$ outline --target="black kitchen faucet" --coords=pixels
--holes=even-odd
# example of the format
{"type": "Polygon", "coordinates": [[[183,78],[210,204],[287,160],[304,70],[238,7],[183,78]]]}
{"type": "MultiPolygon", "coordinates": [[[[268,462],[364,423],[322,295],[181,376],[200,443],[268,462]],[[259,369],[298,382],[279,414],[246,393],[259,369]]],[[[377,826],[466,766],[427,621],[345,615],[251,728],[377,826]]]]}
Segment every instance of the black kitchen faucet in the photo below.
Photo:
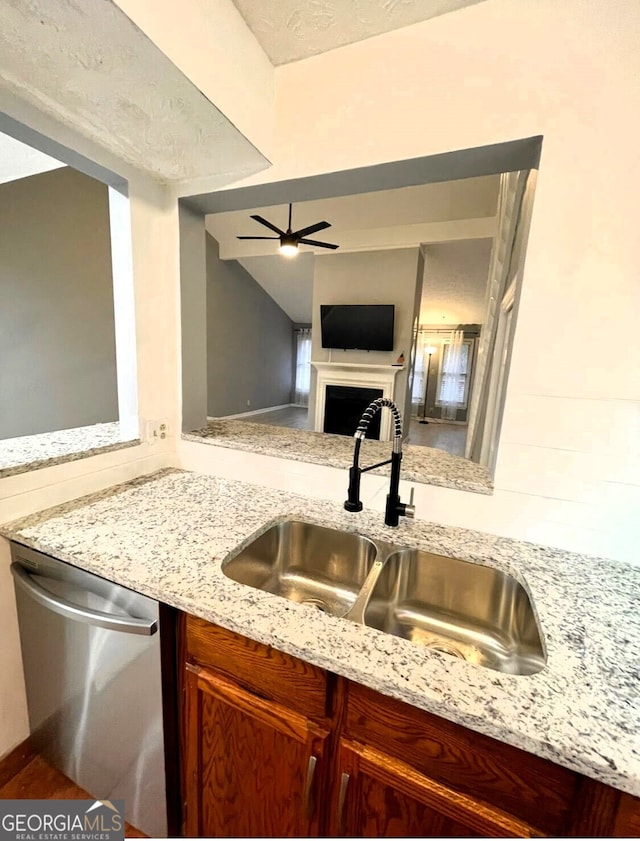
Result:
{"type": "Polygon", "coordinates": [[[402,419],[399,411],[394,402],[387,398],[378,398],[371,402],[364,412],[354,433],[355,443],[353,464],[349,471],[349,477],[348,498],[343,505],[345,509],[352,512],[360,512],[363,507],[360,497],[360,478],[363,473],[390,463],[391,467],[391,475],[389,492],[387,496],[384,523],[389,526],[398,527],[400,516],[414,518],[415,509],[412,503],[413,495],[413,488],[411,492],[411,501],[407,504],[401,502],[399,494],[400,470],[402,455],[402,419]],[[365,437],[371,420],[383,407],[389,408],[393,415],[394,427],[393,447],[391,458],[365,468],[359,467],[359,454],[362,441],[365,437]]]}

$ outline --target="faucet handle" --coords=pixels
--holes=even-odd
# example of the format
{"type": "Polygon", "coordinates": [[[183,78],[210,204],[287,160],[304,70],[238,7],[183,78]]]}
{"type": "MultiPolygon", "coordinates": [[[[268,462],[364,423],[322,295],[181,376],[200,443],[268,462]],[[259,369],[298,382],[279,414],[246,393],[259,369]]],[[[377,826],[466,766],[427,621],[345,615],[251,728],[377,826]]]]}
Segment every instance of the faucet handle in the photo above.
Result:
{"type": "Polygon", "coordinates": [[[402,516],[404,516],[411,519],[415,518],[414,492],[414,486],[411,486],[410,493],[409,502],[403,506],[404,510],[402,516]]]}

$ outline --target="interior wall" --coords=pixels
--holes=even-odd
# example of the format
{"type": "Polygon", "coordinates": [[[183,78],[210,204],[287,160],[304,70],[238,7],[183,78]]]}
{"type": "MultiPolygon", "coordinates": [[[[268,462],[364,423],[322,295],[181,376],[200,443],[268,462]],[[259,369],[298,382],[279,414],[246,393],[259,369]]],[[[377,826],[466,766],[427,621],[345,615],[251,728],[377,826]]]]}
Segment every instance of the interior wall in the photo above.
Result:
{"type": "Polygon", "coordinates": [[[0,360],[0,391],[4,410],[0,414],[0,438],[16,437],[118,420],[118,407],[108,188],[103,184],[67,167],[0,185],[0,360]]]}
{"type": "MultiPolygon", "coordinates": [[[[402,412],[405,401],[408,373],[408,363],[412,342],[412,332],[419,248],[323,255],[316,255],[313,292],[312,328],[312,360],[372,364],[392,365],[403,351],[405,356],[405,369],[397,373],[395,387],[396,401],[402,412]],[[331,350],[322,348],[320,309],[321,304],[391,304],[395,305],[394,324],[394,351],[331,350]]],[[[309,417],[314,418],[316,401],[316,376],[311,383],[309,417]]]]}
{"type": "Polygon", "coordinates": [[[287,404],[291,401],[293,360],[293,323],[287,315],[238,262],[220,260],[217,240],[206,234],[207,308],[207,353],[208,415],[214,417],[243,413],[274,406],[287,404]]]}
{"type": "Polygon", "coordinates": [[[420,324],[482,324],[485,316],[485,300],[492,243],[491,238],[429,244],[423,247],[426,257],[420,319],[420,324]]]}
{"type": "Polygon", "coordinates": [[[539,135],[544,136],[495,476],[496,493],[481,503],[471,494],[456,494],[453,505],[441,489],[431,489],[423,516],[451,523],[638,564],[640,487],[640,343],[638,336],[640,242],[636,229],[640,159],[636,151],[640,125],[640,77],[637,71],[637,45],[640,38],[640,5],[622,0],[600,3],[589,0],[538,0],[534,3],[487,0],[472,7],[277,69],[278,141],[272,169],[250,183],[319,174],[539,135]],[[601,350],[619,348],[625,341],[620,356],[601,350]]]}
{"type": "MultiPolygon", "coordinates": [[[[4,91],[0,91],[0,109],[11,118],[51,139],[57,146],[55,153],[64,160],[63,152],[76,160],[79,154],[126,189],[127,185],[130,205],[132,260],[135,306],[136,356],[139,408],[143,429],[145,419],[164,418],[168,420],[168,435],[164,441],[142,441],[139,445],[0,479],[0,520],[6,522],[175,464],[176,433],[180,414],[179,330],[178,239],[177,206],[165,188],[133,169],[93,142],[83,137],[70,125],[59,122],[4,91]]],[[[0,683],[0,757],[29,735],[9,559],[8,544],[0,538],[0,592],[7,599],[0,610],[0,662],[3,679],[0,683]]]]}
{"type": "Polygon", "coordinates": [[[205,281],[207,262],[204,217],[181,204],[179,208],[180,250],[181,305],[180,310],[182,341],[181,354],[182,390],[182,430],[187,431],[200,428],[206,425],[207,413],[207,290],[205,281]]]}
{"type": "Polygon", "coordinates": [[[425,259],[424,248],[419,248],[418,253],[416,272],[416,280],[413,304],[411,334],[411,346],[409,352],[405,354],[405,363],[407,367],[407,379],[403,412],[403,418],[405,418],[404,433],[408,435],[412,412],[412,396],[417,346],[420,309],[424,286],[425,266],[425,259]]]}
{"type": "MultiPolygon", "coordinates": [[[[380,163],[544,133],[544,143],[494,497],[417,484],[417,516],[638,563],[640,484],[638,381],[640,350],[634,322],[640,306],[637,273],[640,245],[636,233],[638,108],[637,43],[640,36],[640,7],[622,0],[599,4],[582,0],[538,0],[534,3],[488,0],[476,6],[277,70],[279,141],[270,180],[380,163]],[[593,336],[599,347],[618,347],[624,334],[624,363],[611,364],[610,354],[593,354],[593,336]],[[540,342],[540,325],[544,319],[546,342],[540,342]]],[[[166,440],[0,480],[1,517],[6,521],[171,464],[180,410],[178,247],[177,209],[162,187],[138,175],[91,141],[3,92],[0,96],[1,109],[130,179],[141,418],[170,417],[170,437],[166,440]]],[[[343,501],[347,472],[321,468],[332,479],[309,484],[321,467],[276,459],[269,475],[256,455],[178,441],[177,448],[195,452],[187,466],[199,470],[208,458],[218,473],[226,463],[230,475],[343,501]]],[[[24,737],[25,715],[14,690],[21,677],[14,657],[0,682],[0,756],[24,737]]],[[[0,610],[0,637],[9,656],[17,641],[10,611],[0,610]]],[[[377,490],[378,509],[383,510],[386,479],[366,474],[362,483],[377,490]]],[[[0,592],[11,584],[2,552],[0,592]]]]}

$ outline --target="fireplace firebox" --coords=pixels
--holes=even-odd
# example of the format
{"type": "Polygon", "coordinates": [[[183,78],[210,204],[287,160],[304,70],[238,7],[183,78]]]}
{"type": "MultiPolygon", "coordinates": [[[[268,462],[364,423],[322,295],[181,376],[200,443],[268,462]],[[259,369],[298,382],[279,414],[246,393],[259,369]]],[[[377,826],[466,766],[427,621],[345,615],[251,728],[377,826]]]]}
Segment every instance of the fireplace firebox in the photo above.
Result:
{"type": "MultiPolygon", "coordinates": [[[[324,432],[353,436],[363,413],[371,401],[383,396],[383,389],[331,385],[326,385],[325,397],[324,432]]],[[[372,439],[380,439],[381,416],[378,412],[371,421],[366,437],[372,439]]]]}

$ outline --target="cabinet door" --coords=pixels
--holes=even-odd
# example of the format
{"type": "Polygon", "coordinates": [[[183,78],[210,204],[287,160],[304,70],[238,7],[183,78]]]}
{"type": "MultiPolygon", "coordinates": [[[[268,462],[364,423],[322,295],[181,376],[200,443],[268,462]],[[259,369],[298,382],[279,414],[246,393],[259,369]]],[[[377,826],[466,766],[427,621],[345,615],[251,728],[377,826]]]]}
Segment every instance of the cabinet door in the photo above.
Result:
{"type": "Polygon", "coordinates": [[[358,743],[340,740],[337,775],[334,785],[333,806],[334,814],[332,834],[355,837],[528,837],[537,833],[527,824],[486,804],[454,791],[417,772],[407,764],[358,743]]]}
{"type": "Polygon", "coordinates": [[[288,710],[275,702],[265,700],[242,689],[230,681],[201,667],[187,665],[186,687],[185,780],[185,834],[189,836],[222,837],[285,837],[318,835],[318,807],[323,772],[323,756],[327,734],[303,716],[288,710]]]}

